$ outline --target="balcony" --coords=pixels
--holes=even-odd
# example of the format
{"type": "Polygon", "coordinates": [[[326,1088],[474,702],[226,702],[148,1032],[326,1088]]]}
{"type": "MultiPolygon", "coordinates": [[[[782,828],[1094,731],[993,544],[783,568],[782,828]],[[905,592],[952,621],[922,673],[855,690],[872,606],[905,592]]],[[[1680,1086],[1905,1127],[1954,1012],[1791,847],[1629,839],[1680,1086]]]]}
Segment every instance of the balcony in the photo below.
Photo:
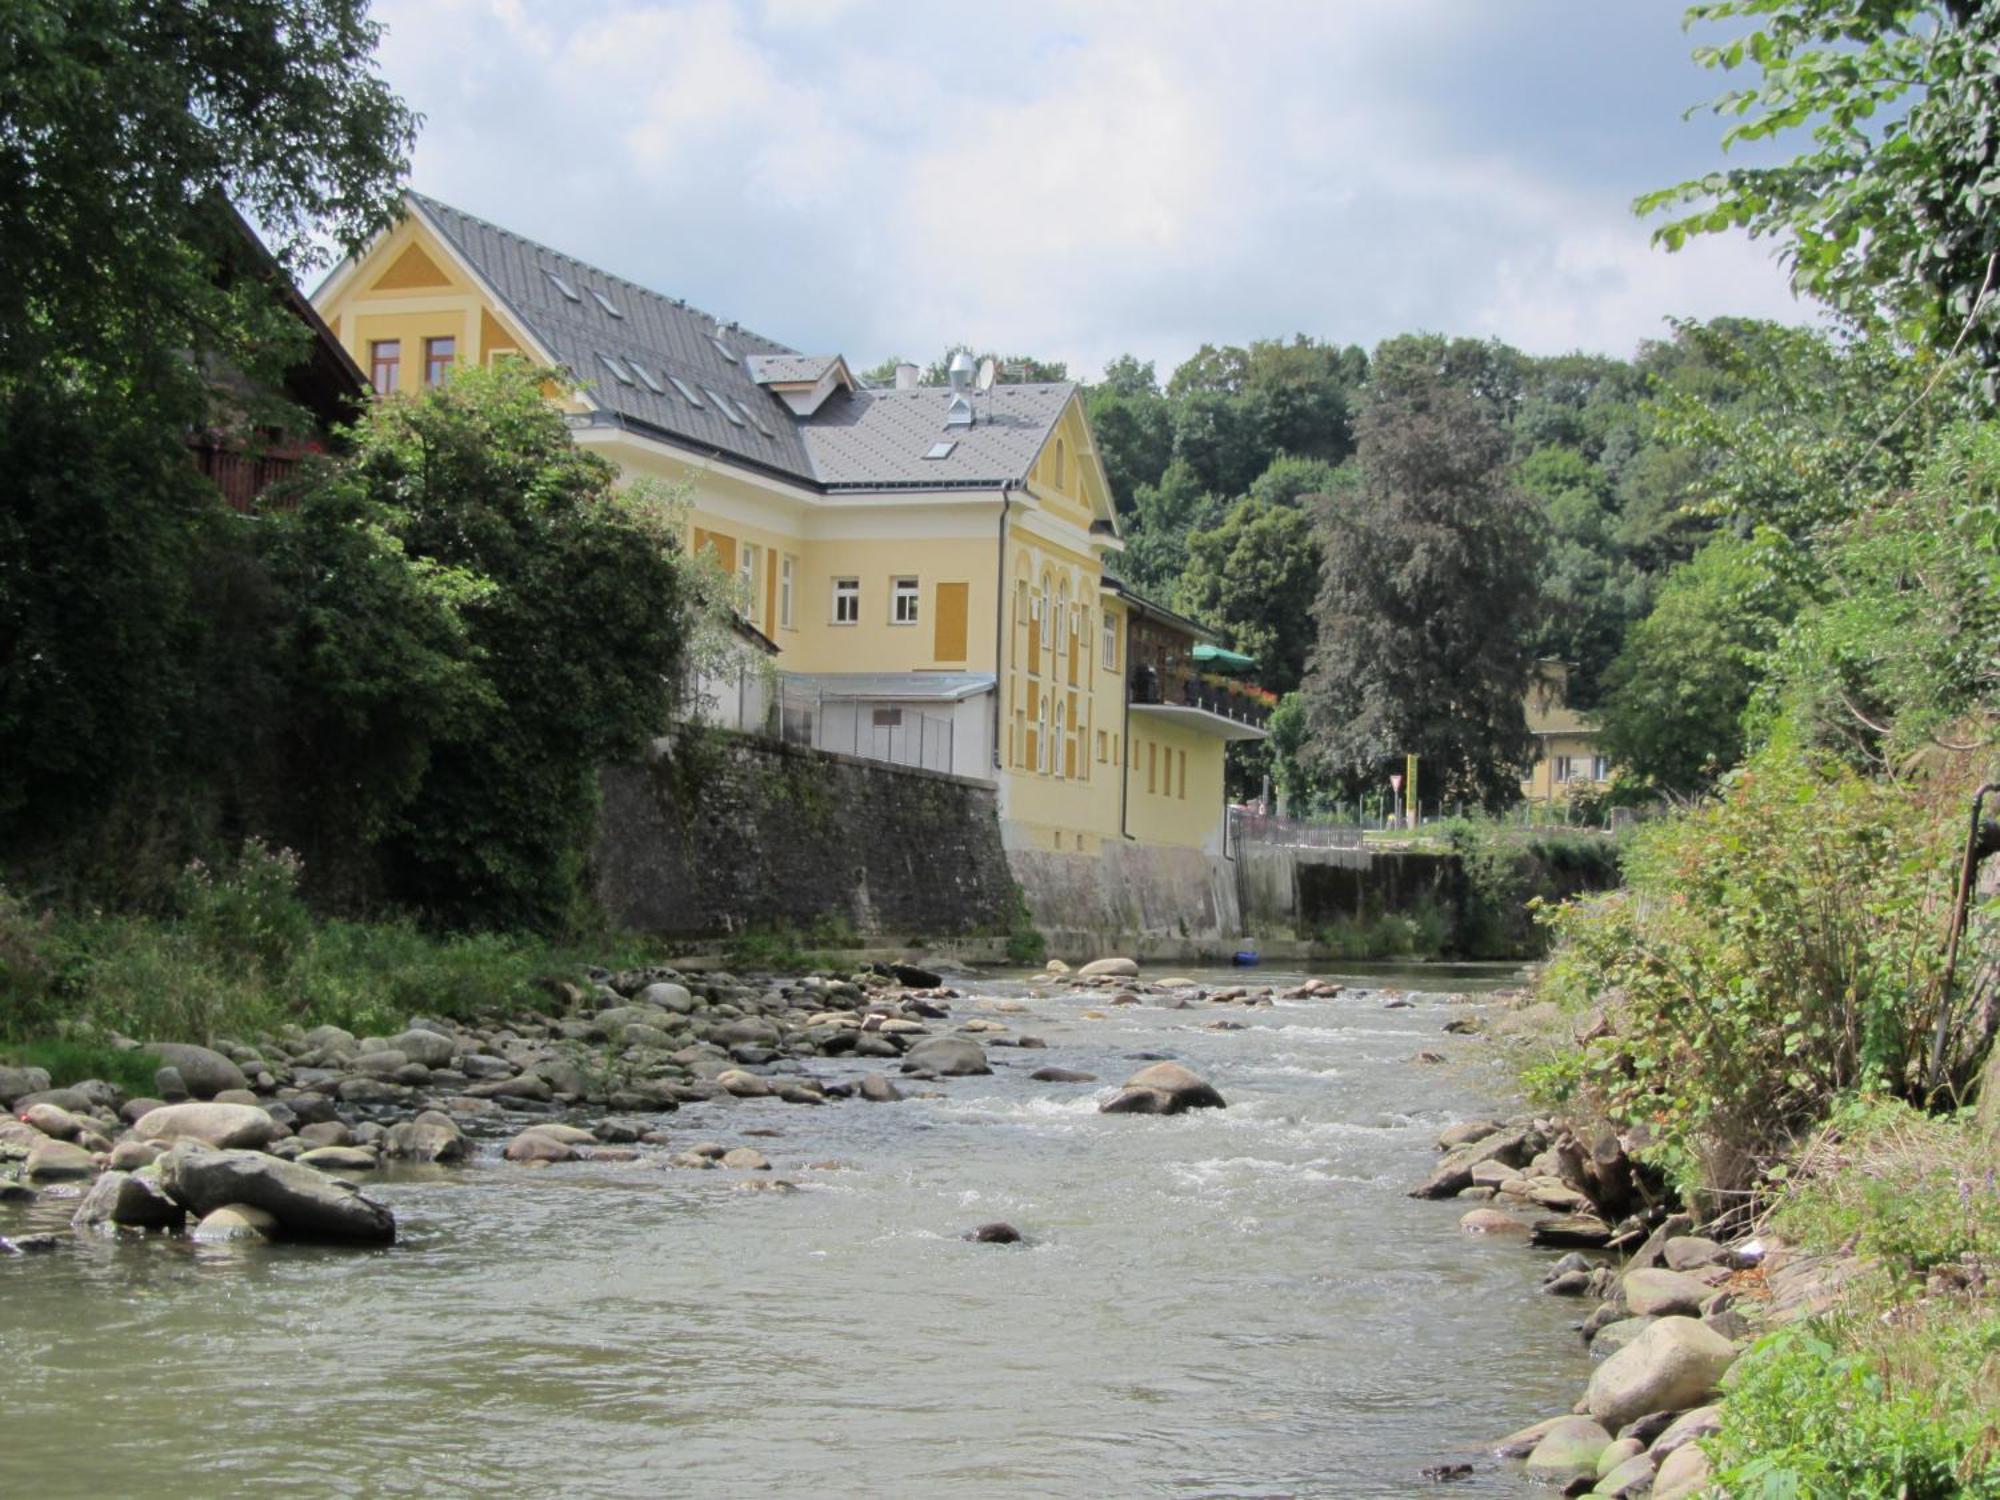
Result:
{"type": "Polygon", "coordinates": [[[1134,712],[1178,721],[1229,740],[1254,740],[1266,738],[1271,708],[1267,694],[1256,688],[1213,675],[1143,663],[1133,670],[1129,685],[1129,700],[1134,712]]]}

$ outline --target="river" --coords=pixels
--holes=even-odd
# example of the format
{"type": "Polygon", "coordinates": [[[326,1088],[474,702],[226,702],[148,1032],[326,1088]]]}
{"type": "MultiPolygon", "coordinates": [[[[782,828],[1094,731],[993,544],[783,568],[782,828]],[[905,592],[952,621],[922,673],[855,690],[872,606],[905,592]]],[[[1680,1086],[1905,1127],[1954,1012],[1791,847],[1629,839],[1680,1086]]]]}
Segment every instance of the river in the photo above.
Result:
{"type": "MultiPolygon", "coordinates": [[[[1485,1458],[1482,1442],[1568,1408],[1591,1368],[1570,1328],[1576,1306],[1535,1293],[1546,1253],[1456,1232],[1457,1206],[1407,1199],[1446,1123],[1509,1107],[1503,1080],[1480,1042],[1440,1032],[1465,1007],[1437,992],[1492,988],[1500,970],[1374,971],[1356,983],[1422,989],[1403,1010],[1370,993],[1259,1008],[1128,1006],[1065,994],[998,1011],[1027,987],[996,979],[952,1007],[1046,1039],[1047,1050],[991,1049],[995,1076],[948,1080],[904,1103],[702,1105],[662,1118],[676,1148],[706,1140],[757,1145],[800,1192],[738,1192],[733,1175],[640,1163],[408,1170],[370,1188],[395,1207],[403,1241],[383,1253],[87,1240],[57,1253],[0,1260],[1,1496],[208,1496],[261,1492],[348,1496],[1277,1496],[1531,1495],[1516,1466],[1485,1458]],[[1166,1119],[1095,1112],[1138,1053],[1171,1054],[1218,1086],[1230,1108],[1166,1119]],[[964,1230],[1005,1219],[1029,1237],[1020,1247],[966,1243],[964,1230]],[[1050,1064],[1098,1073],[1101,1086],[1033,1083],[1027,1073],[1050,1064]],[[1434,1489],[1418,1471],[1453,1460],[1477,1465],[1470,1481],[1434,1489]]],[[[69,1204],[0,1208],[0,1234],[55,1226],[69,1204]]],[[[867,1068],[814,1060],[812,1072],[854,1078],[867,1068]]]]}

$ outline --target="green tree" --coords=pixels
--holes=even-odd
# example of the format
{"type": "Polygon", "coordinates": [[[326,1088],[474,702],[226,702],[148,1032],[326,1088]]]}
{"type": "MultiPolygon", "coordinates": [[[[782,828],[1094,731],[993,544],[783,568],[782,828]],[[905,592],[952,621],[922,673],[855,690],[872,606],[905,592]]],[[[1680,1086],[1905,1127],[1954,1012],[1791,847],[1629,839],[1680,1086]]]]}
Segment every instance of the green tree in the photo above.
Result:
{"type": "Polygon", "coordinates": [[[1187,538],[1187,562],[1178,588],[1181,606],[1259,662],[1258,682],[1275,693],[1290,693],[1300,684],[1313,641],[1312,606],[1319,584],[1318,538],[1313,520],[1302,510],[1249,498],[1239,501],[1214,529],[1192,531],[1187,538]]]}
{"type": "Polygon", "coordinates": [[[1130,583],[1161,598],[1171,597],[1185,563],[1188,534],[1215,525],[1223,512],[1223,502],[1204,486],[1191,465],[1177,458],[1168,467],[1157,485],[1142,485],[1137,492],[1118,571],[1130,583]]]}
{"type": "Polygon", "coordinates": [[[1796,597],[1770,572],[1768,555],[1753,542],[1726,532],[1707,542],[1688,565],[1669,576],[1650,615],[1635,625],[1605,677],[1605,695],[1599,710],[1604,748],[1615,763],[1645,786],[1682,797],[1702,791],[1739,762],[1747,745],[1742,717],[1760,676],[1761,660],[1796,607],[1796,597]]]}
{"type": "Polygon", "coordinates": [[[1747,31],[1695,50],[1697,62],[1729,73],[1748,68],[1755,77],[1714,100],[1714,111],[1732,119],[1723,147],[1805,137],[1805,149],[1787,163],[1711,173],[1639,198],[1639,212],[1674,214],[1656,232],[1656,241],[1676,249],[1694,236],[1739,228],[1780,241],[1796,289],[1863,323],[1884,321],[1936,349],[1951,346],[1971,318],[1969,345],[1987,370],[2000,363],[2000,316],[1990,295],[2000,235],[1991,207],[2000,191],[2000,97],[1992,83],[2000,64],[2000,11],[1975,0],[1718,0],[1689,8],[1689,23],[1743,23],[1747,31]]]}
{"type": "Polygon", "coordinates": [[[162,382],[184,394],[195,385],[189,350],[249,365],[285,319],[263,286],[217,276],[233,245],[234,227],[217,202],[226,195],[263,227],[282,270],[296,278],[324,260],[326,241],[355,246],[392,219],[417,120],[377,76],[373,54],[380,33],[363,0],[218,0],[192,8],[97,3],[93,0],[17,0],[9,6],[0,76],[6,122],[0,140],[0,376],[49,380],[71,360],[123,382],[135,398],[162,382]]]}
{"type": "Polygon", "coordinates": [[[1171,406],[1158,390],[1152,364],[1125,354],[1107,365],[1103,382],[1087,388],[1084,398],[1086,413],[1114,501],[1122,517],[1135,513],[1140,488],[1160,484],[1173,457],[1174,432],[1171,406]]]}
{"type": "Polygon", "coordinates": [[[394,862],[395,895],[422,909],[456,921],[553,927],[570,917],[581,895],[580,870],[596,823],[598,768],[634,755],[669,723],[677,698],[695,597],[679,560],[678,528],[655,496],[616,489],[609,461],[574,446],[561,413],[543,398],[537,371],[469,369],[415,401],[380,402],[356,434],[356,454],[305,507],[370,512],[416,567],[446,580],[481,679],[463,717],[432,738],[423,777],[384,843],[394,862]]]}
{"type": "Polygon", "coordinates": [[[1248,493],[1250,498],[1272,506],[1308,508],[1313,499],[1335,495],[1351,482],[1351,473],[1325,460],[1280,453],[1251,484],[1248,493]]]}
{"type": "Polygon", "coordinates": [[[1432,359],[1384,360],[1378,355],[1369,399],[1358,426],[1359,483],[1345,504],[1326,510],[1324,583],[1316,607],[1317,643],[1305,692],[1315,754],[1326,767],[1373,776],[1388,760],[1411,752],[1423,757],[1428,788],[1438,796],[1498,806],[1515,798],[1531,746],[1523,711],[1540,608],[1536,579],[1539,524],[1534,502],[1508,480],[1507,435],[1491,401],[1432,359]]]}

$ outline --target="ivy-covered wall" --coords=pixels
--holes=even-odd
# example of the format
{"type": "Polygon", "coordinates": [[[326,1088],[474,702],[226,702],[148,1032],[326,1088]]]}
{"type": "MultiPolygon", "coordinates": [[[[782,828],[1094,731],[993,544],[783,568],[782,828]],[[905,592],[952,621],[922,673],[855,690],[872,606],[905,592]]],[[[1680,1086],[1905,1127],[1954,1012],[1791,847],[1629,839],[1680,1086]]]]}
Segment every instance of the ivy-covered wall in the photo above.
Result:
{"type": "Polygon", "coordinates": [[[598,898],[612,920],[639,930],[698,939],[776,927],[894,942],[1006,933],[1017,914],[1017,890],[1002,847],[993,787],[952,776],[859,759],[719,731],[688,728],[656,743],[646,763],[603,772],[603,809],[593,865],[598,898]]]}

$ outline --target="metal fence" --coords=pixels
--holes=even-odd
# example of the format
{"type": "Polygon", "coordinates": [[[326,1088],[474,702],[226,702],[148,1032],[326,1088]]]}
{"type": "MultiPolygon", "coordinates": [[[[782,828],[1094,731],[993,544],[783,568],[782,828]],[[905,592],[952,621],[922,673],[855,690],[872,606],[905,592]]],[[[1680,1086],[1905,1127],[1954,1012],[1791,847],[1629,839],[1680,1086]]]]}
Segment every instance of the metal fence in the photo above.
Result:
{"type": "Polygon", "coordinates": [[[1231,808],[1231,846],[1239,847],[1246,843],[1315,848],[1360,848],[1363,843],[1364,829],[1357,823],[1292,819],[1231,808]]]}
{"type": "Polygon", "coordinates": [[[786,688],[780,690],[777,718],[779,736],[784,742],[899,765],[950,773],[953,767],[955,725],[951,719],[927,714],[909,707],[843,698],[827,699],[822,693],[786,688]]]}

